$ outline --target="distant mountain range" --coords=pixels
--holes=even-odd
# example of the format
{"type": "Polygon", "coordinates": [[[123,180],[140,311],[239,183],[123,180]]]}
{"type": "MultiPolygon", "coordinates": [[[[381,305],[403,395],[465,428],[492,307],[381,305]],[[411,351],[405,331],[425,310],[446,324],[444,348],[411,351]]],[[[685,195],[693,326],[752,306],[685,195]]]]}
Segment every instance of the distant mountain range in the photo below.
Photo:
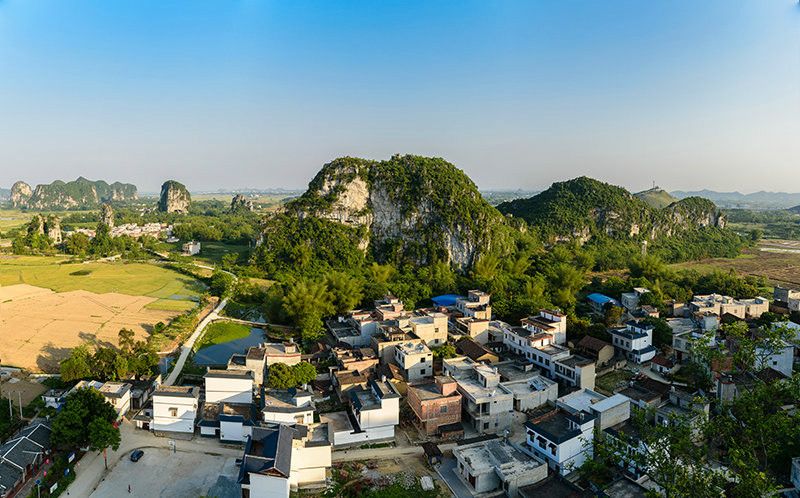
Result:
{"type": "Polygon", "coordinates": [[[720,208],[767,209],[786,209],[800,205],[800,193],[771,192],[761,191],[748,194],[743,194],[739,192],[719,192],[705,189],[698,191],[674,191],[670,194],[679,199],[690,197],[702,197],[714,201],[720,208]]]}

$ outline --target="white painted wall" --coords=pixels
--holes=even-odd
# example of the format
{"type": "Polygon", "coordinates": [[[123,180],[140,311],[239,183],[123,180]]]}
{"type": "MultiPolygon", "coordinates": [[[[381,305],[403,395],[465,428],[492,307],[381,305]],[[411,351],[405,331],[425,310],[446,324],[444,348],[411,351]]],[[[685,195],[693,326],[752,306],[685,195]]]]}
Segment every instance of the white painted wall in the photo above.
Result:
{"type": "Polygon", "coordinates": [[[288,498],[290,494],[290,486],[289,479],[278,477],[268,476],[260,474],[250,473],[250,484],[247,486],[243,485],[243,488],[250,490],[250,496],[254,498],[288,498]]]}
{"type": "Polygon", "coordinates": [[[155,431],[164,431],[190,433],[194,433],[195,422],[197,414],[197,401],[195,398],[171,396],[159,396],[157,393],[153,398],[153,425],[152,429],[155,431]],[[172,415],[170,408],[176,408],[176,415],[172,415]]]}
{"type": "Polygon", "coordinates": [[[308,410],[300,412],[290,413],[268,411],[266,408],[263,412],[263,421],[268,422],[290,424],[299,423],[306,425],[313,423],[313,409],[309,408],[308,410]],[[298,416],[302,417],[302,421],[299,422],[294,418],[298,416]]]}
{"type": "Polygon", "coordinates": [[[205,377],[205,384],[206,403],[215,403],[219,402],[251,404],[254,396],[252,394],[253,388],[253,380],[249,378],[227,378],[205,377]]]}

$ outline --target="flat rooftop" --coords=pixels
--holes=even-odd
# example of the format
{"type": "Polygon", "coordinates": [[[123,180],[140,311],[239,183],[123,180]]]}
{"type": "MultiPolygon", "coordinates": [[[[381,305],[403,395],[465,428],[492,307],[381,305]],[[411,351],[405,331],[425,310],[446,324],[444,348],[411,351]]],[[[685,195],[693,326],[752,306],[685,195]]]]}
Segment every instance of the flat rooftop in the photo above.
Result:
{"type": "Polygon", "coordinates": [[[487,440],[458,447],[453,449],[454,454],[469,465],[475,472],[479,474],[496,470],[508,478],[519,473],[524,473],[546,464],[540,460],[521,451],[507,442],[499,439],[487,440]]]}
{"type": "Polygon", "coordinates": [[[199,389],[197,386],[170,386],[160,385],[154,392],[153,396],[162,396],[185,397],[197,397],[199,389]]]}

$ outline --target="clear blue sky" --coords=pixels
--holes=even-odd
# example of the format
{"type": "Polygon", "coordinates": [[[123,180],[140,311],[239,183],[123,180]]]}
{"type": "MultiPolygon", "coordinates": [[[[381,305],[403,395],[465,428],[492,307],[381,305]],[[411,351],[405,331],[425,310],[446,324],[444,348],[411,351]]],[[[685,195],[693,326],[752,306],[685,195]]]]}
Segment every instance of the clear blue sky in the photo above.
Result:
{"type": "Polygon", "coordinates": [[[555,181],[584,174],[639,190],[655,181],[667,189],[768,190],[800,191],[800,11],[797,0],[614,0],[361,2],[247,1],[0,0],[0,186],[22,178],[32,184],[80,176],[133,182],[152,192],[168,177],[181,180],[194,190],[228,187],[304,187],[321,165],[342,154],[383,159],[396,152],[442,156],[466,171],[481,188],[542,188],[555,181]]]}

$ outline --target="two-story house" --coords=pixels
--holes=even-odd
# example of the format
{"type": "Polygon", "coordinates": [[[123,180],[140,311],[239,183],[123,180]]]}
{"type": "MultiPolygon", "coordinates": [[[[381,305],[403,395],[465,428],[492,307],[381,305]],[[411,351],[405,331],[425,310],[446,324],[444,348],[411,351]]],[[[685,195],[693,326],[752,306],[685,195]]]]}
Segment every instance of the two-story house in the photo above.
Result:
{"type": "Polygon", "coordinates": [[[462,419],[468,423],[477,431],[481,433],[501,433],[510,428],[513,421],[513,411],[514,393],[500,383],[501,377],[497,369],[483,364],[476,363],[465,356],[443,360],[444,373],[455,379],[458,390],[462,396],[462,419]]]}
{"type": "Polygon", "coordinates": [[[422,428],[427,435],[440,435],[443,427],[446,432],[454,429],[448,426],[459,425],[455,431],[460,430],[462,396],[458,391],[456,381],[449,376],[437,376],[434,382],[428,382],[408,387],[407,400],[409,406],[414,413],[422,428]]]}
{"type": "Polygon", "coordinates": [[[657,351],[653,344],[653,336],[654,326],[643,322],[630,321],[626,323],[624,328],[613,328],[608,330],[612,338],[612,344],[615,348],[618,351],[630,361],[639,364],[649,361],[656,355],[657,351]]]}
{"type": "Polygon", "coordinates": [[[433,356],[431,350],[422,342],[405,342],[395,346],[395,363],[402,369],[404,379],[408,382],[417,382],[433,376],[433,356]]]}
{"type": "Polygon", "coordinates": [[[198,409],[199,388],[195,386],[167,386],[161,385],[154,392],[152,397],[153,403],[153,415],[150,427],[156,435],[173,437],[180,436],[191,438],[194,433],[198,409]]]}
{"type": "Polygon", "coordinates": [[[322,422],[327,423],[331,441],[334,447],[341,447],[362,444],[366,442],[380,442],[394,439],[395,426],[399,423],[399,408],[400,394],[392,383],[383,378],[379,380],[369,380],[367,389],[360,386],[354,388],[349,391],[349,405],[347,411],[327,413],[320,416],[322,422]]]}

